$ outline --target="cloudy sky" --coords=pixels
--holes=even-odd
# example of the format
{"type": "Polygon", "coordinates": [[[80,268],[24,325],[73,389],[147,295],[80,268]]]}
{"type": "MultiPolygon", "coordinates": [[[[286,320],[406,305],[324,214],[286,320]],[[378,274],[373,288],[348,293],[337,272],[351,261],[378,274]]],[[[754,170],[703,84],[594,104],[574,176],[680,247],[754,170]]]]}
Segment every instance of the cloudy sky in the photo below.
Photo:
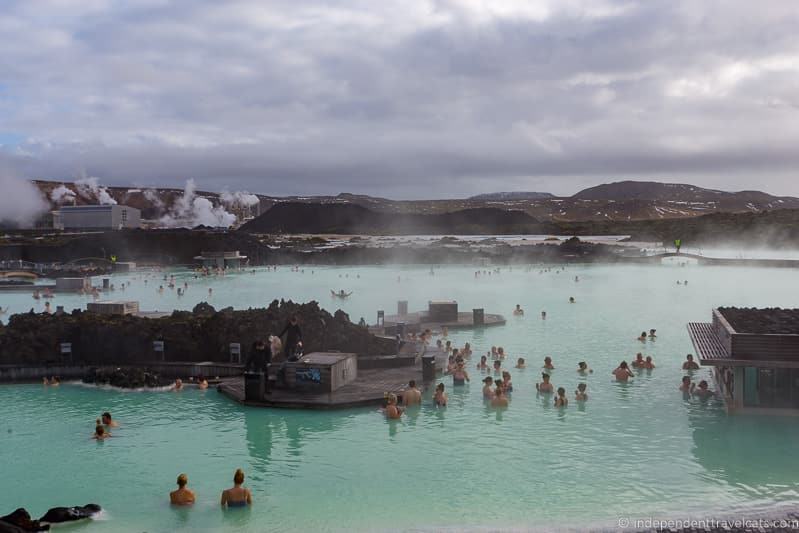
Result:
{"type": "Polygon", "coordinates": [[[242,189],[273,195],[357,192],[399,198],[454,197],[499,190],[539,190],[570,195],[585,186],[622,179],[648,179],[689,183],[731,190],[754,188],[799,196],[799,5],[795,0],[756,2],[749,0],[538,0],[310,0],[236,1],[4,0],[0,21],[0,170],[23,177],[62,180],[85,174],[100,177],[104,184],[177,185],[192,177],[203,190],[242,189]]]}

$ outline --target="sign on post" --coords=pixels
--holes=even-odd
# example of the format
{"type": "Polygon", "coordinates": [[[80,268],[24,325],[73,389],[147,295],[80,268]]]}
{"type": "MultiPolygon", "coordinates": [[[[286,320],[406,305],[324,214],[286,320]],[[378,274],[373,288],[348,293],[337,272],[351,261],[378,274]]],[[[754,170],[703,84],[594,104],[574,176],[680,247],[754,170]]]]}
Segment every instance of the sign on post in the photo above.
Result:
{"type": "Polygon", "coordinates": [[[241,363],[241,347],[240,343],[229,343],[230,356],[231,362],[241,363]]]}
{"type": "Polygon", "coordinates": [[[160,352],[161,354],[161,359],[165,361],[165,358],[164,341],[153,341],[153,349],[156,353],[160,352]]]}

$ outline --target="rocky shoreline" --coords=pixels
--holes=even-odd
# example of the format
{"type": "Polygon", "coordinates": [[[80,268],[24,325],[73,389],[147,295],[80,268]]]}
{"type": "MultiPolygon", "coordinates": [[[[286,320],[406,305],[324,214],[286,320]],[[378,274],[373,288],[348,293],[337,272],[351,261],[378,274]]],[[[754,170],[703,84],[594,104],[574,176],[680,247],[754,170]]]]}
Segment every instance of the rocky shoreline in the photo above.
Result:
{"type": "Polygon", "coordinates": [[[306,352],[334,350],[362,355],[389,355],[397,352],[395,340],[373,336],[367,329],[351,322],[346,313],[339,311],[332,315],[319,307],[317,302],[301,304],[275,300],[266,308],[239,310],[228,308],[217,311],[208,304],[198,304],[192,312],[178,310],[163,318],[147,318],[130,315],[110,316],[77,310],[60,316],[41,313],[24,313],[11,316],[7,325],[0,325],[0,365],[19,365],[71,364],[80,365],[145,365],[149,361],[190,362],[203,361],[230,362],[230,343],[240,343],[244,362],[254,341],[280,333],[292,315],[298,316],[306,352]],[[71,355],[61,354],[60,343],[71,343],[71,355]],[[164,353],[154,352],[153,341],[163,341],[164,353]]]}

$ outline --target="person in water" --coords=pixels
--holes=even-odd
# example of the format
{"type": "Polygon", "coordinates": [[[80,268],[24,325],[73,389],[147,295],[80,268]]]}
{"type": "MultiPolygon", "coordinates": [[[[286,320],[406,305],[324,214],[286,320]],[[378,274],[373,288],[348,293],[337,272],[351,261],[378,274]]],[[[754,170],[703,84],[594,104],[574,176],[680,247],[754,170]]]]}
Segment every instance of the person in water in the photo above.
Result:
{"type": "Polygon", "coordinates": [[[585,383],[580,383],[575,393],[575,401],[582,402],[587,401],[588,396],[586,392],[587,386],[585,383]]]}
{"type": "Polygon", "coordinates": [[[634,376],[631,370],[630,370],[626,361],[622,361],[620,364],[612,373],[615,377],[617,381],[624,382],[628,381],[629,378],[634,376]]]}
{"type": "Polygon", "coordinates": [[[420,404],[422,395],[421,391],[417,388],[415,380],[410,380],[408,386],[410,387],[403,393],[403,403],[407,406],[420,404]]]}
{"type": "Polygon", "coordinates": [[[576,301],[574,297],[570,297],[569,299],[569,303],[573,304],[577,302],[576,301]]]}
{"type": "Polygon", "coordinates": [[[650,329],[649,334],[649,339],[652,340],[656,338],[656,329],[650,329]]]}
{"type": "Polygon", "coordinates": [[[494,372],[496,374],[500,374],[501,372],[501,360],[497,359],[498,360],[495,360],[493,364],[494,372]]]}
{"type": "Polygon", "coordinates": [[[506,397],[504,388],[502,384],[503,383],[496,379],[496,385],[495,392],[494,396],[491,401],[491,406],[497,408],[505,408],[509,406],[508,398],[506,397]]]}
{"type": "Polygon", "coordinates": [[[541,313],[541,317],[544,321],[545,320],[547,315],[546,311],[542,311],[541,313]]]}
{"type": "Polygon", "coordinates": [[[554,407],[566,407],[568,404],[568,400],[566,397],[566,393],[565,388],[559,387],[557,390],[557,394],[554,401],[554,407]]]}
{"type": "Polygon", "coordinates": [[[643,368],[649,370],[654,369],[655,367],[651,356],[647,356],[645,360],[643,368]]]}
{"type": "Polygon", "coordinates": [[[686,359],[682,366],[683,371],[684,370],[697,370],[699,369],[699,365],[694,361],[692,354],[687,354],[686,359]]]}
{"type": "Polygon", "coordinates": [[[177,378],[174,383],[172,388],[173,388],[174,391],[178,391],[182,390],[183,386],[182,381],[180,378],[177,378]]]}
{"type": "Polygon", "coordinates": [[[513,314],[516,316],[522,316],[524,315],[524,311],[520,306],[520,304],[516,304],[516,308],[514,309],[513,314]]]}
{"type": "Polygon", "coordinates": [[[97,440],[103,440],[111,436],[110,432],[106,432],[105,428],[102,424],[99,418],[96,422],[95,432],[92,436],[92,439],[97,440]]]}
{"type": "Polygon", "coordinates": [[[497,355],[498,359],[503,360],[504,360],[506,356],[504,351],[504,347],[501,347],[501,346],[497,348],[497,355]]]}
{"type": "Polygon", "coordinates": [[[550,382],[550,375],[546,373],[542,373],[542,382],[536,384],[536,390],[541,393],[552,393],[554,389],[553,385],[550,382]]]}
{"type": "Polygon", "coordinates": [[[221,505],[228,508],[235,507],[244,507],[252,504],[252,499],[250,490],[241,486],[244,482],[244,473],[241,469],[236,469],[233,480],[235,485],[231,488],[223,491],[221,497],[221,505]]]}
{"type": "Polygon", "coordinates": [[[708,384],[706,380],[701,380],[696,387],[693,383],[691,386],[691,394],[698,397],[703,399],[711,397],[715,395],[714,391],[713,391],[708,388],[708,384]]]}
{"type": "Polygon", "coordinates": [[[455,370],[453,373],[453,386],[461,386],[470,381],[468,373],[465,369],[463,361],[459,361],[455,370]]]}
{"type": "Polygon", "coordinates": [[[587,363],[583,361],[582,361],[578,363],[578,367],[577,372],[582,375],[586,375],[590,373],[594,373],[592,369],[588,368],[587,363]]]}
{"type": "Polygon", "coordinates": [[[633,368],[644,368],[645,361],[644,361],[642,353],[641,354],[640,352],[636,354],[636,357],[632,364],[633,368]]]}
{"type": "Polygon", "coordinates": [[[483,355],[480,360],[480,361],[477,365],[477,369],[481,370],[485,370],[489,368],[489,367],[487,363],[487,356],[483,355]]]}
{"type": "Polygon", "coordinates": [[[505,392],[509,393],[513,391],[513,386],[511,380],[511,374],[507,371],[502,371],[502,385],[505,392]]]}
{"type": "Polygon", "coordinates": [[[517,365],[514,367],[518,369],[522,369],[526,368],[525,363],[525,359],[520,357],[517,361],[517,365]]]}
{"type": "Polygon", "coordinates": [[[493,399],[494,395],[495,395],[492,386],[494,382],[493,378],[489,376],[486,376],[483,381],[484,385],[482,390],[483,398],[489,400],[493,399]]]}
{"type": "Polygon", "coordinates": [[[544,363],[543,368],[550,371],[555,369],[554,365],[552,363],[552,359],[549,355],[544,358],[544,363]]]}
{"type": "Polygon", "coordinates": [[[641,333],[641,335],[636,339],[642,342],[645,342],[647,339],[647,334],[645,331],[641,333]]]}
{"type": "Polygon", "coordinates": [[[445,387],[443,383],[439,383],[436,388],[433,399],[435,406],[440,407],[447,407],[447,396],[445,392],[445,387]]]}
{"type": "Polygon", "coordinates": [[[173,505],[190,505],[195,503],[195,493],[186,487],[188,480],[187,476],[184,472],[178,475],[177,480],[178,489],[170,492],[170,503],[173,505]]]}
{"type": "Polygon", "coordinates": [[[105,427],[110,428],[116,428],[120,426],[116,421],[112,419],[111,413],[106,411],[106,412],[102,413],[101,418],[102,423],[105,427]]]}
{"type": "Polygon", "coordinates": [[[472,354],[472,351],[471,346],[469,342],[466,342],[462,351],[463,356],[466,358],[470,358],[472,354]]]}
{"type": "Polygon", "coordinates": [[[683,376],[681,382],[681,386],[680,384],[679,390],[685,394],[689,394],[694,387],[694,385],[691,380],[690,376],[683,376]]]}
{"type": "Polygon", "coordinates": [[[398,419],[403,415],[403,410],[397,406],[397,396],[393,393],[389,393],[387,397],[387,405],[385,409],[385,413],[387,418],[392,419],[398,419]]]}

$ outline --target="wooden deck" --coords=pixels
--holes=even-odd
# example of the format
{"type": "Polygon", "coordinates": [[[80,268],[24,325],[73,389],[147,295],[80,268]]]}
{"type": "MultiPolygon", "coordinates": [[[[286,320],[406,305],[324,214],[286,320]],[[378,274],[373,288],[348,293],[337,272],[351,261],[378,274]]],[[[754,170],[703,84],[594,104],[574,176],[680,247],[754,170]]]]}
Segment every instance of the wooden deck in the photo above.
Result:
{"type": "Polygon", "coordinates": [[[217,388],[218,391],[245,405],[265,407],[327,409],[382,405],[387,392],[400,393],[407,388],[409,380],[415,379],[419,388],[423,388],[421,367],[417,366],[387,369],[359,370],[357,379],[331,393],[311,393],[287,389],[273,389],[263,402],[245,402],[244,397],[244,377],[224,378],[217,388]]]}

